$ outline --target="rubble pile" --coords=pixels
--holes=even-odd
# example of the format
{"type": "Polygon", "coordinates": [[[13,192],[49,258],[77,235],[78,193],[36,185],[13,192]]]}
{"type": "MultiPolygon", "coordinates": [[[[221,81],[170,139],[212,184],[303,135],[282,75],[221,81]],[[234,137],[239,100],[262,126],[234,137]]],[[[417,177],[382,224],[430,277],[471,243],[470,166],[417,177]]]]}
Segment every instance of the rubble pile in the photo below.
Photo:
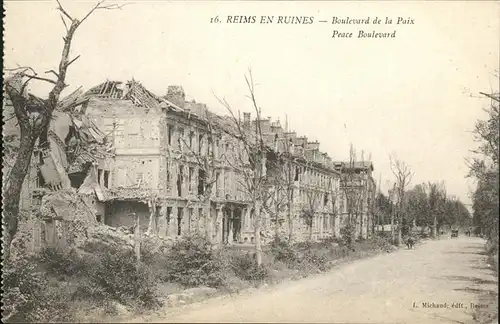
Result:
{"type": "Polygon", "coordinates": [[[84,240],[76,244],[75,247],[87,252],[91,252],[105,248],[105,246],[114,248],[127,249],[133,249],[134,245],[133,235],[119,228],[115,228],[103,225],[97,224],[96,226],[86,227],[86,236],[84,240]]]}
{"type": "Polygon", "coordinates": [[[163,254],[167,252],[170,247],[175,241],[170,237],[161,237],[157,235],[145,233],[142,239],[141,245],[142,244],[144,248],[148,253],[157,254],[163,254]]]}
{"type": "Polygon", "coordinates": [[[51,192],[43,196],[40,211],[41,218],[46,221],[58,221],[59,226],[64,233],[67,245],[78,248],[82,248],[86,246],[99,245],[109,245],[122,246],[125,248],[132,248],[134,244],[132,233],[128,230],[109,227],[99,223],[96,219],[93,211],[90,205],[90,201],[94,196],[80,193],[74,188],[67,188],[67,189],[51,192]]]}
{"type": "Polygon", "coordinates": [[[121,200],[132,199],[136,201],[141,201],[146,203],[153,200],[157,200],[158,196],[157,192],[147,188],[133,187],[117,187],[115,188],[111,188],[106,190],[106,196],[107,200],[119,199],[121,200]]]}
{"type": "Polygon", "coordinates": [[[71,221],[78,220],[88,224],[97,224],[95,217],[89,202],[91,198],[86,195],[78,194],[76,189],[71,187],[66,189],[49,192],[43,196],[40,208],[40,213],[43,220],[60,220],[71,221]]]}

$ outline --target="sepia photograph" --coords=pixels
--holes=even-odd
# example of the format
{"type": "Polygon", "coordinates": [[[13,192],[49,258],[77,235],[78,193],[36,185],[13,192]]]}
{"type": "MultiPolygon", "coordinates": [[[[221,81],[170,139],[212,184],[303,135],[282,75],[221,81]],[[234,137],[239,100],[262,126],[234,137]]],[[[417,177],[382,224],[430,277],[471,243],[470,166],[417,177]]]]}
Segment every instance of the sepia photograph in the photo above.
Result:
{"type": "Polygon", "coordinates": [[[500,37],[500,1],[435,1],[135,0],[4,0],[3,7],[2,150],[2,323],[259,323],[498,324],[500,37]]]}

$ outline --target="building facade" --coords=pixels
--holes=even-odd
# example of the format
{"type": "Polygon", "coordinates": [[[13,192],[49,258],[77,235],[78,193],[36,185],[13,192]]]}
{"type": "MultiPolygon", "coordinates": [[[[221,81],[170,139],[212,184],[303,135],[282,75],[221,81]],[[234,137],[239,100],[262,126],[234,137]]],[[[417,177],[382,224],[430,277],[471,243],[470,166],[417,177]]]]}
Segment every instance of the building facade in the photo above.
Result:
{"type": "Polygon", "coordinates": [[[375,231],[374,212],[376,193],[376,184],[373,175],[374,167],[371,161],[352,161],[348,162],[335,162],[335,167],[341,174],[340,189],[341,193],[340,206],[341,223],[344,226],[351,222],[355,227],[356,237],[368,238],[375,231]]]}
{"type": "MultiPolygon", "coordinates": [[[[208,236],[215,244],[234,243],[253,243],[255,239],[255,213],[250,193],[245,186],[244,168],[248,168],[246,161],[248,156],[242,157],[242,143],[234,131],[234,124],[230,118],[213,114],[204,104],[186,100],[184,90],[179,86],[169,86],[165,96],[156,96],[135,80],[127,82],[107,81],[78,96],[70,106],[73,114],[79,116],[66,133],[65,143],[58,146],[66,149],[66,158],[71,160],[64,173],[71,186],[90,195],[96,221],[109,226],[131,228],[135,223],[135,215],[139,217],[140,230],[175,239],[197,233],[208,236]],[[82,135],[75,131],[87,124],[86,131],[99,145],[100,151],[110,151],[90,159],[75,149],[68,151],[82,135]]],[[[260,220],[261,235],[264,243],[277,234],[300,240],[316,240],[340,234],[340,229],[345,223],[345,197],[341,180],[345,168],[340,168],[327,153],[320,151],[320,143],[282,127],[279,121],[273,122],[270,118],[255,120],[246,112],[242,121],[244,129],[249,130],[258,124],[268,151],[266,193],[260,220]]],[[[359,168],[365,190],[363,216],[359,220],[360,235],[367,237],[371,222],[370,206],[374,201],[375,184],[371,176],[374,167],[370,162],[368,167],[359,168]]],[[[38,187],[43,187],[48,170],[38,174],[38,187]]]]}

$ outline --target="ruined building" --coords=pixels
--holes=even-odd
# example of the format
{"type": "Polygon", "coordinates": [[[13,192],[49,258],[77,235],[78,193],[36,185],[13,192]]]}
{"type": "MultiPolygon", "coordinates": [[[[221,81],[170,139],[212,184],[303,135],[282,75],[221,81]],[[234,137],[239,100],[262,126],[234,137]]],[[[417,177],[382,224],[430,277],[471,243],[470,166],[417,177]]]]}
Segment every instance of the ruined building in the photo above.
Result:
{"type": "Polygon", "coordinates": [[[341,174],[340,183],[340,187],[343,197],[340,201],[339,212],[345,223],[350,217],[355,225],[356,233],[358,237],[367,237],[369,233],[374,231],[374,207],[376,196],[376,186],[375,181],[372,175],[374,170],[373,163],[369,161],[351,161],[349,162],[334,162],[335,167],[341,174]]]}
{"type": "MultiPolygon", "coordinates": [[[[111,170],[101,170],[106,185],[104,223],[113,226],[131,226],[133,221],[130,213],[139,213],[143,230],[153,230],[163,236],[177,237],[198,232],[208,235],[215,242],[250,242],[254,241],[253,212],[235,166],[239,161],[230,158],[239,144],[227,129],[231,127],[229,119],[210,113],[205,104],[186,101],[184,90],[179,86],[169,86],[164,97],[155,96],[136,81],[124,83],[108,81],[86,92],[89,100],[85,112],[107,135],[116,150],[111,170]]],[[[275,177],[278,188],[269,188],[281,198],[272,197],[266,205],[262,225],[263,236],[270,238],[277,227],[282,234],[292,229],[295,237],[319,239],[338,232],[343,218],[338,211],[342,197],[340,190],[340,173],[328,155],[319,150],[319,142],[311,142],[304,136],[299,136],[282,128],[280,124],[269,119],[252,120],[250,113],[245,113],[243,123],[247,127],[252,127],[259,122],[266,144],[282,162],[269,167],[269,177],[275,177]],[[302,216],[304,209],[311,209],[315,212],[311,226],[302,216]]]]}
{"type": "MultiPolygon", "coordinates": [[[[53,190],[69,187],[88,196],[87,203],[96,222],[113,227],[131,228],[134,224],[134,215],[139,215],[140,229],[164,237],[176,238],[196,233],[206,235],[215,243],[254,242],[254,213],[239,170],[241,162],[235,154],[241,147],[232,130],[234,126],[229,118],[211,113],[205,104],[188,101],[181,86],[169,86],[165,96],[157,96],[149,91],[136,80],[126,82],[108,81],[66,99],[61,114],[65,112],[69,117],[67,125],[54,140],[53,150],[41,157],[36,179],[36,187],[49,187],[53,190]],[[61,147],[66,154],[56,154],[61,147]]],[[[264,242],[276,233],[285,234],[292,232],[294,237],[299,240],[324,238],[333,234],[338,235],[346,216],[342,209],[345,205],[341,177],[346,168],[339,168],[326,153],[319,151],[320,143],[290,131],[270,119],[252,120],[250,113],[244,113],[243,124],[245,129],[250,129],[259,123],[265,143],[269,149],[267,169],[270,194],[264,205],[261,225],[264,242]]],[[[368,168],[361,168],[369,188],[364,219],[360,218],[359,228],[364,236],[368,235],[371,219],[368,205],[373,202],[374,182],[370,180],[373,166],[370,162],[368,168]]]]}

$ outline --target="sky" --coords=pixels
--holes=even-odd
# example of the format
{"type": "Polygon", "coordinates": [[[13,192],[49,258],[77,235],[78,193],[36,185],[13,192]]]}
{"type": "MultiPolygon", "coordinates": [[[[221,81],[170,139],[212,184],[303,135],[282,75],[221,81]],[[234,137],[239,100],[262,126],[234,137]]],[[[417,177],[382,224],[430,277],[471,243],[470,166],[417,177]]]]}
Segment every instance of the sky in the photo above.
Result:
{"type": "MultiPolygon", "coordinates": [[[[488,101],[477,97],[478,92],[498,89],[498,80],[500,41],[500,3],[495,1],[434,1],[430,2],[346,1],[268,1],[139,1],[129,2],[120,10],[99,10],[87,19],[76,32],[70,56],[82,55],[68,70],[66,95],[79,86],[87,89],[108,79],[125,81],[134,78],[158,95],[165,95],[168,85],[182,85],[188,98],[205,103],[215,112],[226,113],[216,98],[225,98],[236,111],[252,111],[244,76],[250,67],[256,84],[255,94],[263,115],[288,123],[289,129],[321,143],[320,149],[336,160],[348,159],[350,143],[356,149],[358,159],[371,157],[375,169],[374,176],[384,192],[394,183],[389,161],[390,154],[407,163],[415,173],[411,185],[431,181],[444,181],[450,194],[467,203],[475,183],[465,178],[468,170],[465,161],[475,144],[471,132],[476,119],[483,118],[488,101]],[[333,25],[333,17],[344,18],[393,18],[393,25],[333,25]],[[313,24],[277,24],[278,16],[314,16],[313,24]],[[358,30],[397,33],[395,38],[357,38],[358,30]],[[227,23],[227,16],[257,16],[254,24],[227,23]],[[353,38],[331,38],[334,30],[353,34],[353,38]],[[259,24],[260,16],[275,16],[273,24],[259,24]],[[413,19],[413,24],[396,25],[397,17],[413,19]],[[223,22],[209,23],[216,16],[223,22]]],[[[6,67],[30,66],[40,73],[57,67],[63,43],[64,28],[55,1],[11,1],[6,2],[4,63],[6,67]]],[[[60,1],[73,17],[83,17],[96,1],[60,1]]],[[[30,90],[41,96],[47,93],[47,85],[33,82],[30,90]]]]}

